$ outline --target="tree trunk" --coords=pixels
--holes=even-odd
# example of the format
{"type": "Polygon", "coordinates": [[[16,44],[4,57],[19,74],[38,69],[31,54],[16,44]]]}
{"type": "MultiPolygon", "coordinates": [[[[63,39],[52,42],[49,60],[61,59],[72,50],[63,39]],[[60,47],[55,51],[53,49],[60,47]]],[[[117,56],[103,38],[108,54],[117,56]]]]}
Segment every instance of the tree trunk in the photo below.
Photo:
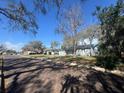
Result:
{"type": "Polygon", "coordinates": [[[73,53],[75,57],[76,55],[76,45],[74,45],[73,53]]]}
{"type": "Polygon", "coordinates": [[[76,40],[73,40],[73,55],[76,56],[76,49],[77,43],[76,45],[76,40]]]}
{"type": "Polygon", "coordinates": [[[92,48],[92,40],[90,40],[90,56],[92,56],[91,50],[92,48]]]}

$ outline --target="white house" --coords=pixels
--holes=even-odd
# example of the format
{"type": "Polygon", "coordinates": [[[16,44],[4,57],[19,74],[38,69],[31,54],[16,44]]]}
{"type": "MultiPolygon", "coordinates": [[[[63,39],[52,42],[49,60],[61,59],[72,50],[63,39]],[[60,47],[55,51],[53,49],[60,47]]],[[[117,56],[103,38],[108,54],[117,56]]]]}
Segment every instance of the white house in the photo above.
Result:
{"type": "Polygon", "coordinates": [[[97,51],[98,39],[96,38],[92,40],[92,44],[90,44],[90,40],[88,39],[82,40],[84,41],[79,40],[76,51],[76,55],[87,56],[91,56],[89,55],[95,56],[97,53],[97,51]]]}
{"type": "MultiPolygon", "coordinates": [[[[96,39],[93,40],[92,44],[89,43],[91,42],[87,39],[85,39],[82,43],[81,40],[78,42],[76,49],[76,55],[85,56],[91,56],[89,55],[95,56],[97,53],[97,46],[98,40],[96,39]]],[[[73,48],[74,47],[70,46],[71,47],[64,50],[60,49],[46,49],[44,52],[44,54],[51,55],[58,55],[62,56],[71,55],[73,54],[73,48]]]]}
{"type": "Polygon", "coordinates": [[[59,49],[45,49],[44,52],[44,54],[51,55],[58,55],[59,53],[59,49]]]}
{"type": "Polygon", "coordinates": [[[76,53],[76,55],[85,56],[92,56],[90,55],[95,56],[97,52],[97,48],[96,50],[95,46],[85,45],[81,45],[83,46],[77,46],[76,53]]]}
{"type": "Polygon", "coordinates": [[[59,53],[60,56],[66,56],[66,51],[62,50],[60,50],[59,53]]]}
{"type": "Polygon", "coordinates": [[[23,54],[26,55],[35,54],[37,52],[31,51],[23,51],[23,54]]]}
{"type": "Polygon", "coordinates": [[[82,41],[81,40],[79,41],[77,46],[76,53],[78,55],[84,56],[88,56],[93,55],[94,57],[97,53],[97,50],[98,40],[96,37],[94,40],[93,38],[92,44],[90,44],[90,40],[88,39],[86,39],[82,41]]]}
{"type": "MultiPolygon", "coordinates": [[[[80,40],[79,39],[76,49],[76,55],[85,56],[92,56],[90,55],[95,56],[97,54],[97,50],[98,40],[97,39],[93,39],[92,42],[92,43],[91,45],[89,39],[86,39],[82,41],[80,40]]],[[[73,47],[69,47],[71,48],[65,49],[65,50],[67,54],[72,54],[73,52],[73,47]]]]}

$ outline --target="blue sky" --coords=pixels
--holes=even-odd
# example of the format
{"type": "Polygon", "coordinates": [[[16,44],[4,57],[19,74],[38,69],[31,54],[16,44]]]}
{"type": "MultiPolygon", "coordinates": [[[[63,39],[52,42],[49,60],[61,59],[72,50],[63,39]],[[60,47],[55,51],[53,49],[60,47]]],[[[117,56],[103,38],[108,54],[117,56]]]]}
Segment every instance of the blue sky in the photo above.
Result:
{"type": "MultiPolygon", "coordinates": [[[[55,34],[55,29],[57,25],[57,22],[55,9],[51,9],[46,15],[37,15],[38,24],[39,26],[39,30],[37,32],[39,33],[35,36],[31,35],[33,34],[27,33],[29,34],[24,34],[23,32],[15,31],[17,32],[12,32],[8,31],[7,27],[5,30],[6,24],[5,25],[6,21],[6,18],[5,18],[0,15],[0,18],[4,19],[5,21],[2,20],[0,23],[1,24],[0,29],[0,43],[5,43],[10,48],[16,48],[14,49],[18,50],[25,44],[30,41],[35,40],[39,40],[43,42],[46,47],[50,47],[50,43],[55,40],[60,42],[61,44],[62,40],[62,36],[55,34]]],[[[93,24],[97,22],[97,19],[96,18],[92,16],[92,14],[94,11],[96,6],[100,6],[103,7],[108,6],[115,3],[116,0],[86,0],[86,2],[82,5],[83,19],[83,25],[85,26],[89,26],[87,25],[93,24]]],[[[72,1],[71,4],[76,2],[76,0],[65,0],[67,5],[72,1]]],[[[30,4],[29,7],[30,8],[31,8],[30,4]]]]}

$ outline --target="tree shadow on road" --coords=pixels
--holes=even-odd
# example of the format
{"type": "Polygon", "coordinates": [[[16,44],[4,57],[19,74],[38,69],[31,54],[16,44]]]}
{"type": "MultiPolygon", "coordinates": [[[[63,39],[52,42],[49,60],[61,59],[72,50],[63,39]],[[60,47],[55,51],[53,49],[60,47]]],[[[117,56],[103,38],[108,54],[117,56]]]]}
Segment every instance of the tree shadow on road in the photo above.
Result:
{"type": "MultiPolygon", "coordinates": [[[[26,92],[24,91],[28,90],[29,87],[30,89],[28,92],[25,93],[49,93],[50,93],[52,85],[52,82],[48,82],[44,84],[44,81],[41,81],[41,80],[37,78],[39,74],[38,75],[39,71],[36,72],[38,73],[32,74],[31,74],[28,76],[24,78],[20,81],[19,78],[21,77],[18,77],[22,74],[16,74],[14,78],[12,83],[10,85],[7,90],[7,93],[24,93],[26,92]],[[33,87],[34,85],[34,89],[33,87]],[[31,86],[32,88],[30,88],[31,86]]],[[[40,72],[41,74],[41,71],[40,72]]]]}
{"type": "Polygon", "coordinates": [[[70,92],[71,93],[80,93],[79,88],[80,80],[79,82],[79,77],[73,76],[72,76],[69,74],[64,76],[64,80],[65,80],[63,84],[62,82],[62,86],[61,93],[68,93],[69,90],[70,92]]]}
{"type": "MultiPolygon", "coordinates": [[[[14,59],[14,63],[13,64],[11,59],[11,64],[5,64],[5,68],[3,69],[8,73],[5,73],[4,78],[5,79],[11,80],[7,87],[6,92],[9,93],[123,93],[124,89],[124,78],[119,76],[108,73],[101,72],[91,69],[81,68],[83,69],[71,68],[68,66],[63,65],[65,64],[55,63],[51,61],[36,59],[26,59],[21,58],[23,59],[14,59]],[[76,75],[72,74],[74,70],[74,72],[76,71],[80,72],[80,75],[76,75]],[[56,92],[52,90],[55,88],[59,88],[56,92]],[[56,84],[54,83],[59,83],[56,87],[52,87],[56,84]],[[59,77],[55,76],[59,74],[60,75],[59,77]],[[66,73],[63,72],[68,72],[68,74],[66,73]],[[56,80],[54,79],[59,78],[56,80]],[[62,81],[62,83],[59,82],[62,81]],[[69,72],[72,71],[71,73],[69,72]],[[62,73],[61,71],[62,69],[62,73]]],[[[9,61],[8,59],[7,63],[9,61]]]]}
{"type": "MultiPolygon", "coordinates": [[[[35,92],[38,93],[50,93],[52,85],[52,81],[47,82],[47,84],[45,81],[45,85],[44,82],[42,80],[37,78],[42,72],[43,70],[49,68],[47,69],[52,69],[53,71],[61,69],[64,69],[63,65],[59,64],[56,64],[52,62],[49,62],[45,60],[25,58],[21,58],[17,59],[10,59],[10,62],[9,59],[5,60],[5,65],[3,70],[6,71],[4,74],[3,80],[8,79],[13,80],[8,82],[10,82],[6,90],[7,92],[8,93],[24,93],[25,90],[27,90],[26,86],[32,82],[32,85],[39,86],[35,88],[35,92]],[[26,74],[29,74],[25,77],[23,77],[26,74]],[[24,78],[22,78],[20,81],[20,77],[22,77],[24,78]],[[44,85],[42,85],[43,83],[44,85]],[[48,90],[47,88],[48,86],[48,90]]],[[[1,74],[0,76],[2,77],[1,74]]]]}
{"type": "Polygon", "coordinates": [[[113,74],[101,72],[93,70],[89,70],[89,72],[84,79],[80,79],[83,77],[81,76],[75,76],[68,74],[70,75],[65,75],[64,79],[64,83],[60,84],[62,85],[61,93],[123,93],[124,91],[124,78],[113,74]]]}
{"type": "Polygon", "coordinates": [[[93,71],[95,70],[91,71],[90,72],[86,77],[87,77],[87,82],[86,80],[87,83],[83,85],[90,86],[92,87],[89,89],[93,89],[96,90],[97,93],[123,93],[124,91],[124,77],[118,76],[110,73],[106,73],[98,71],[93,71]]]}

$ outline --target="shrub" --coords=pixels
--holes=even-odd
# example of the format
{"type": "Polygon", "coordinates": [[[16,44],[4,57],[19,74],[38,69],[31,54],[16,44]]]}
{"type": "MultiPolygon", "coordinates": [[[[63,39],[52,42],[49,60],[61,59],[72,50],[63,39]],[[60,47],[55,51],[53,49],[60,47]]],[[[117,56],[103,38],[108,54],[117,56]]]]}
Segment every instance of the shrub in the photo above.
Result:
{"type": "Polygon", "coordinates": [[[116,61],[118,61],[118,57],[114,56],[106,56],[102,57],[104,56],[101,56],[97,57],[97,60],[96,65],[102,67],[107,68],[105,69],[114,70],[112,69],[116,68],[118,62],[116,61]]]}

